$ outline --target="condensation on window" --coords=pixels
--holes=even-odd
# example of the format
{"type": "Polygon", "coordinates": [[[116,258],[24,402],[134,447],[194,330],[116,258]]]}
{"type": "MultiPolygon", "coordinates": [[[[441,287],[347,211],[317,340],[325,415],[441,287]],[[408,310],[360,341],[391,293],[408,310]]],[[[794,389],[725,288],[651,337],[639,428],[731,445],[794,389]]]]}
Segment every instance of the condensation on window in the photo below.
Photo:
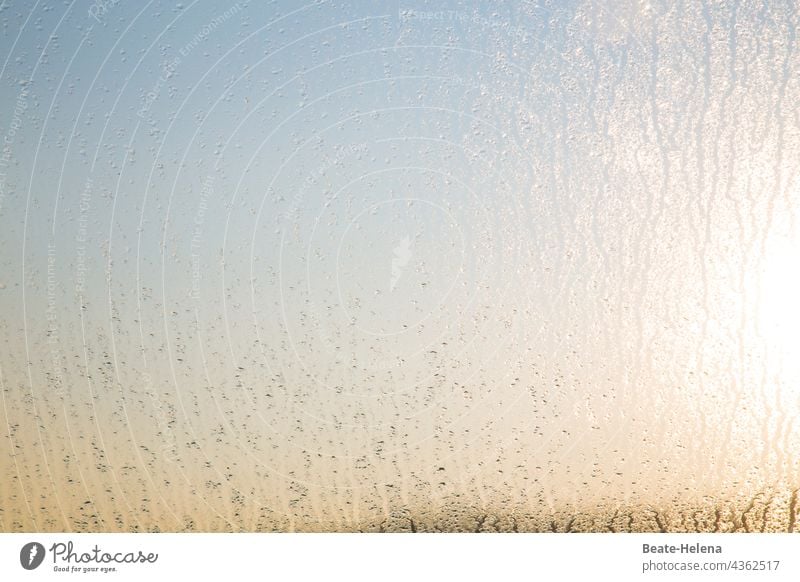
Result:
{"type": "Polygon", "coordinates": [[[5,2],[0,9],[0,92],[4,105],[0,121],[0,531],[796,531],[800,484],[800,245],[796,221],[800,198],[800,63],[797,7],[785,2],[568,1],[502,2],[233,2],[139,3],[97,0],[75,4],[5,2]]]}

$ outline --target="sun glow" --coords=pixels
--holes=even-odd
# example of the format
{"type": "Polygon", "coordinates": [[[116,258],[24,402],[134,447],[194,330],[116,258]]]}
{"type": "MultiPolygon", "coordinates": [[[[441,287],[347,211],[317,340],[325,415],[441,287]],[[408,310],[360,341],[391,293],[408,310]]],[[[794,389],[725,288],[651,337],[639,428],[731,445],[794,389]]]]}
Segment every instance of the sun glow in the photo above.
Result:
{"type": "Polygon", "coordinates": [[[791,381],[800,380],[800,243],[796,237],[781,237],[768,246],[765,254],[763,270],[760,281],[758,315],[759,334],[765,342],[771,356],[781,359],[784,372],[790,372],[791,381]]]}

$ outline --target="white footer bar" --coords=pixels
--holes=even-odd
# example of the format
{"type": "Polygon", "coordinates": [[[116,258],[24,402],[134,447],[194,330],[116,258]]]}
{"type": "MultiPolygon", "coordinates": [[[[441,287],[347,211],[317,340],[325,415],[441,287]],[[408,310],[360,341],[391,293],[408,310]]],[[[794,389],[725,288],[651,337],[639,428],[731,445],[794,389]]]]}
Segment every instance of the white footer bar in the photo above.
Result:
{"type": "Polygon", "coordinates": [[[0,580],[103,580],[119,582],[128,580],[255,579],[272,580],[400,580],[404,582],[431,580],[580,580],[596,578],[622,580],[800,580],[800,536],[789,534],[47,534],[28,533],[22,534],[0,534],[0,580]]]}

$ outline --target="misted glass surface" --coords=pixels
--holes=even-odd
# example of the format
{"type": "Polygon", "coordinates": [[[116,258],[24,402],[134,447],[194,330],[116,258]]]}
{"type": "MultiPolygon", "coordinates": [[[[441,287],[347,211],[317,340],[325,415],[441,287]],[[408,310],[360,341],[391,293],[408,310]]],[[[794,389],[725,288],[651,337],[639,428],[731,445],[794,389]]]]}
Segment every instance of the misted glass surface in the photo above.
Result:
{"type": "Polygon", "coordinates": [[[800,479],[800,250],[797,217],[800,200],[800,62],[797,7],[790,2],[636,2],[386,2],[11,2],[0,6],[0,410],[0,531],[795,531],[800,479]]]}

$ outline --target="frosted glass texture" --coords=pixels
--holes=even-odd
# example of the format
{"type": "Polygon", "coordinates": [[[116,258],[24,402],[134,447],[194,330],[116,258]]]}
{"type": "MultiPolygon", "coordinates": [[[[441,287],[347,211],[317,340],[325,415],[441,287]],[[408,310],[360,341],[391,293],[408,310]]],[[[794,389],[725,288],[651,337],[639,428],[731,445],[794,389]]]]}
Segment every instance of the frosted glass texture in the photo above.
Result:
{"type": "Polygon", "coordinates": [[[0,7],[0,147],[0,531],[795,531],[800,483],[800,245],[797,218],[800,201],[800,61],[797,6],[790,2],[557,1],[541,2],[128,2],[60,3],[11,0],[0,7]]]}

